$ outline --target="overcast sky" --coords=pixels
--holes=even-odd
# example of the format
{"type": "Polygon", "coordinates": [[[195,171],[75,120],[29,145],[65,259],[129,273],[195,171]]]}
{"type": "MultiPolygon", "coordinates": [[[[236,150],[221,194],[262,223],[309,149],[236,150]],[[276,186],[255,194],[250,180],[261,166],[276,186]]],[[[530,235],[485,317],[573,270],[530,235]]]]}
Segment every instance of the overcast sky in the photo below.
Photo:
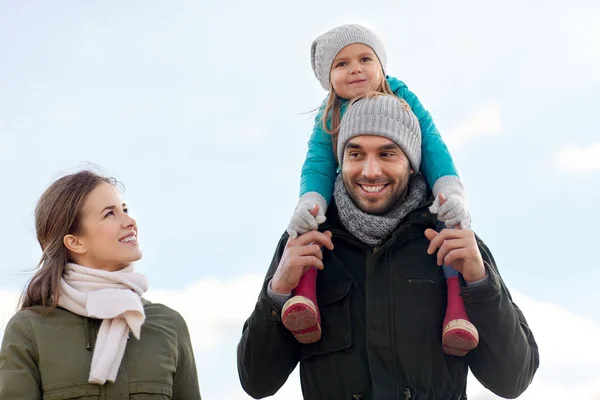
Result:
{"type": "MultiPolygon", "coordinates": [[[[540,347],[541,367],[524,399],[600,399],[600,307],[597,206],[600,202],[600,138],[597,118],[600,101],[600,4],[593,0],[480,2],[475,0],[379,1],[376,6],[353,0],[344,2],[144,1],[0,1],[0,208],[4,212],[0,232],[0,335],[14,310],[17,297],[41,253],[35,238],[33,211],[40,193],[57,177],[93,164],[126,185],[125,197],[140,226],[140,244],[145,256],[136,267],[150,278],[149,300],[163,302],[184,314],[193,337],[203,399],[247,399],[238,382],[234,351],[245,319],[251,312],[273,252],[297,201],[300,171],[314,116],[310,113],[326,95],[311,72],[309,50],[314,37],[340,23],[363,22],[380,34],[389,55],[388,73],[404,81],[428,109],[451,150],[467,192],[474,230],[486,241],[496,258],[500,271],[530,323],[540,347]]],[[[296,371],[274,399],[301,400],[296,371]]],[[[470,377],[469,399],[495,399],[470,377]]]]}

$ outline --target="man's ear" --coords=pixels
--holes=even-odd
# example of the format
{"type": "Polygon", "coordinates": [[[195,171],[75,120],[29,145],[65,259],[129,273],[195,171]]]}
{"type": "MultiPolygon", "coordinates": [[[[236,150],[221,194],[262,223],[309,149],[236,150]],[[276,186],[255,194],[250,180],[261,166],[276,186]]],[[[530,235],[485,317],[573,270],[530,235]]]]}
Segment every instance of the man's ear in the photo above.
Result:
{"type": "Polygon", "coordinates": [[[410,175],[414,174],[415,170],[414,172],[414,169],[410,168],[410,175]]]}
{"type": "Polygon", "coordinates": [[[66,248],[71,252],[75,254],[82,255],[86,253],[87,249],[84,244],[82,240],[78,237],[70,234],[64,236],[63,241],[66,248]]]}

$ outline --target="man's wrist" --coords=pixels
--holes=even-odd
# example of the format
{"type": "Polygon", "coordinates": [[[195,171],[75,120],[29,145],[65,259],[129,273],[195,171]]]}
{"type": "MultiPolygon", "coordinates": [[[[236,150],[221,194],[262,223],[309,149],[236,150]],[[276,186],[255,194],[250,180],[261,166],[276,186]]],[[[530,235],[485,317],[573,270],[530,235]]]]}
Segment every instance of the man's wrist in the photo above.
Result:
{"type": "Polygon", "coordinates": [[[282,295],[289,295],[291,294],[291,290],[282,286],[279,282],[275,276],[271,281],[271,289],[275,294],[282,295]]]}
{"type": "Polygon", "coordinates": [[[480,281],[486,278],[487,276],[487,272],[484,265],[481,265],[481,267],[477,269],[478,270],[473,273],[462,273],[463,279],[464,279],[466,283],[472,283],[480,281]]]}
{"type": "Polygon", "coordinates": [[[275,303],[276,307],[280,310],[282,309],[284,305],[291,296],[291,293],[287,294],[280,294],[275,292],[272,288],[272,282],[274,281],[270,280],[267,286],[267,296],[275,303]]]}

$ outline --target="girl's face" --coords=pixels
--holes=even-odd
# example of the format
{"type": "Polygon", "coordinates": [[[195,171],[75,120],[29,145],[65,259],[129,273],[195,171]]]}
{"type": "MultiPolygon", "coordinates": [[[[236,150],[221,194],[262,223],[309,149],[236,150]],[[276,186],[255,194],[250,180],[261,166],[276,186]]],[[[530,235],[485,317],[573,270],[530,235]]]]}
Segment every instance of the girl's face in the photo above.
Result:
{"type": "Polygon", "coordinates": [[[140,259],[142,255],[138,245],[137,236],[138,228],[134,219],[128,215],[128,209],[122,199],[119,191],[113,185],[103,182],[88,194],[83,204],[81,215],[81,228],[79,233],[65,236],[63,242],[68,249],[74,262],[86,267],[110,271],[118,271],[131,263],[140,259]]]}
{"type": "Polygon", "coordinates": [[[372,90],[376,90],[381,84],[384,77],[381,64],[374,52],[369,46],[359,43],[355,43],[345,47],[338,53],[333,62],[330,74],[330,80],[334,90],[339,97],[348,100],[363,95],[372,90]]]}

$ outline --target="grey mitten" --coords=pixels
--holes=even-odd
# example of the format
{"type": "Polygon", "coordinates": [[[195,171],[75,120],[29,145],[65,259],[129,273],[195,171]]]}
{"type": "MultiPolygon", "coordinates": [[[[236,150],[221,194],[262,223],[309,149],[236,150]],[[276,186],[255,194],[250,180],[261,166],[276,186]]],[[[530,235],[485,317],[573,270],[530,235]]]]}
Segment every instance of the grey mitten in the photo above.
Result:
{"type": "Polygon", "coordinates": [[[288,226],[287,231],[290,237],[294,238],[309,231],[318,229],[318,225],[326,221],[325,215],[327,208],[327,202],[323,196],[316,192],[308,192],[301,196],[288,226]],[[318,214],[315,218],[309,211],[316,205],[319,206],[318,214]]]}
{"type": "Polygon", "coordinates": [[[451,227],[458,225],[462,228],[469,228],[471,221],[470,215],[467,210],[465,195],[463,186],[458,176],[441,176],[435,183],[433,187],[433,193],[435,197],[434,203],[429,208],[430,212],[437,214],[438,219],[446,224],[446,226],[451,227]],[[447,200],[443,204],[440,204],[439,195],[441,192],[447,200]]]}

